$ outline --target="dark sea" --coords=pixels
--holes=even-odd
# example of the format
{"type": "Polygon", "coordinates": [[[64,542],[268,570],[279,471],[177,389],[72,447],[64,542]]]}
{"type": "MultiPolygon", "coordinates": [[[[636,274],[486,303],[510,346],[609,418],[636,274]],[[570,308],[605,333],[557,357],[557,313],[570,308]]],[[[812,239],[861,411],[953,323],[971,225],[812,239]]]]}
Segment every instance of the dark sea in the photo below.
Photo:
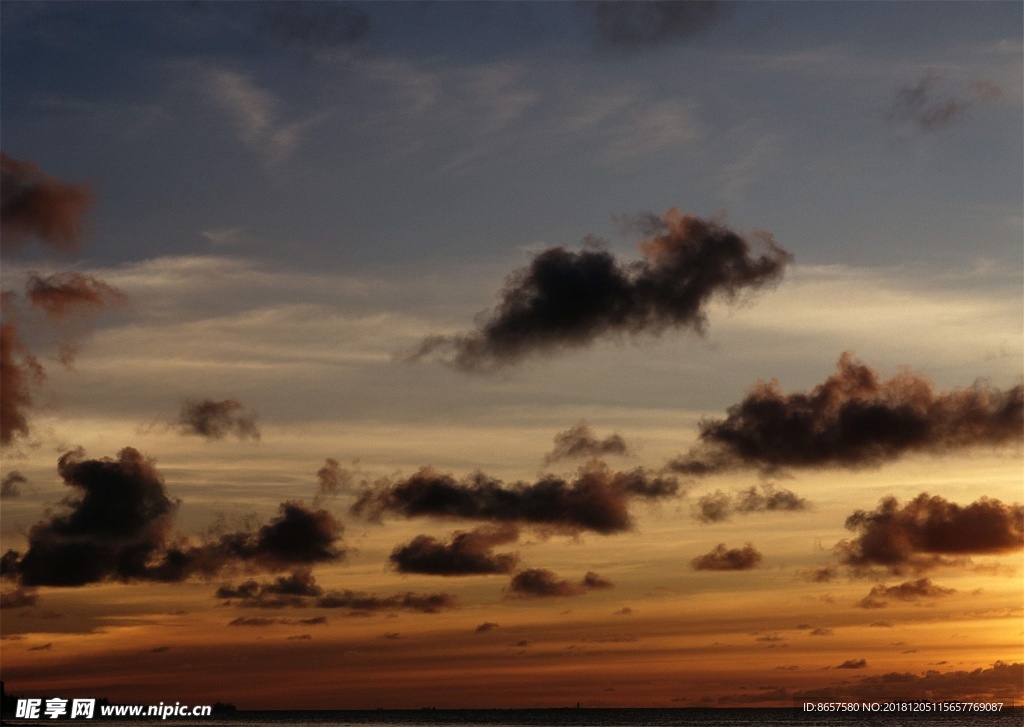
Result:
{"type": "Polygon", "coordinates": [[[204,718],[181,718],[162,720],[158,718],[69,720],[4,720],[5,725],[73,724],[118,727],[130,724],[182,727],[325,727],[329,725],[343,727],[689,727],[775,727],[820,725],[827,727],[874,725],[920,727],[1019,727],[1024,725],[1024,711],[1018,708],[995,713],[812,713],[797,709],[705,709],[695,708],[663,709],[566,709],[425,710],[321,711],[241,711],[204,718]]]}

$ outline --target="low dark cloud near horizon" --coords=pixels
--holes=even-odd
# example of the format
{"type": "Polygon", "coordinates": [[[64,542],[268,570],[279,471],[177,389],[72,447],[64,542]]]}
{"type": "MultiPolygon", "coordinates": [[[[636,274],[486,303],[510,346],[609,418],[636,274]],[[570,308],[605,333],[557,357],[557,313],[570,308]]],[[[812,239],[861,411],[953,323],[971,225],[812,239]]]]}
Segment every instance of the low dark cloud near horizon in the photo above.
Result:
{"type": "Polygon", "coordinates": [[[1006,554],[1024,549],[1024,506],[1018,503],[1004,505],[1000,500],[983,497],[963,507],[938,496],[921,493],[914,499],[901,504],[896,497],[884,497],[873,511],[858,510],[847,518],[845,526],[856,533],[855,539],[842,541],[835,546],[835,551],[841,563],[854,569],[868,571],[874,567],[881,567],[896,575],[922,571],[942,565],[963,565],[969,556],[1006,554]]]}
{"type": "Polygon", "coordinates": [[[327,510],[312,510],[299,502],[282,502],[277,516],[255,530],[224,533],[218,539],[194,545],[171,533],[179,502],[168,497],[163,479],[152,461],[133,448],[125,447],[116,458],[86,459],[83,449],[70,450],[58,459],[58,472],[73,492],[62,501],[60,511],[30,527],[26,553],[9,550],[0,559],[0,575],[26,585],[74,587],[106,581],[178,582],[193,577],[209,578],[233,570],[278,571],[317,563],[342,561],[346,554],[340,543],[342,526],[327,510]]]}
{"type": "Polygon", "coordinates": [[[221,440],[230,434],[241,440],[250,439],[258,442],[261,436],[257,421],[257,413],[247,410],[241,402],[232,398],[219,401],[207,398],[199,400],[190,399],[183,402],[175,424],[181,434],[199,436],[210,441],[221,440]]]}
{"type": "Polygon", "coordinates": [[[590,570],[578,583],[558,578],[556,574],[547,569],[534,568],[521,571],[515,574],[506,589],[507,597],[512,598],[555,598],[579,596],[591,590],[606,590],[614,587],[613,583],[590,570]]]}
{"type": "Polygon", "coordinates": [[[402,610],[424,613],[437,613],[443,610],[457,608],[457,600],[453,595],[440,593],[424,594],[409,592],[387,596],[344,590],[326,591],[317,584],[310,568],[299,568],[290,574],[277,577],[274,581],[261,583],[251,579],[237,585],[223,584],[216,590],[215,597],[225,600],[226,604],[246,608],[276,609],[283,608],[304,608],[347,609],[359,613],[402,610]]]}
{"type": "Polygon", "coordinates": [[[372,521],[379,521],[388,514],[409,518],[424,517],[458,519],[524,525],[570,533],[590,531],[606,535],[630,530],[634,525],[629,510],[630,501],[638,499],[652,501],[674,497],[680,492],[676,478],[657,475],[641,468],[626,472],[612,472],[600,463],[591,463],[570,480],[549,474],[532,483],[517,482],[508,485],[478,472],[460,480],[451,475],[424,468],[410,477],[383,481],[364,489],[349,510],[353,516],[372,521]]]}
{"type": "Polygon", "coordinates": [[[957,593],[956,589],[939,586],[927,578],[921,578],[914,581],[908,581],[892,586],[881,584],[874,586],[866,596],[855,605],[862,608],[883,608],[888,605],[889,599],[893,599],[905,602],[915,602],[925,599],[934,599],[948,597],[957,593]]]}
{"type": "Polygon", "coordinates": [[[578,459],[613,455],[618,456],[626,456],[632,453],[622,436],[616,433],[611,434],[603,439],[599,439],[587,423],[582,421],[567,430],[557,433],[554,438],[554,447],[544,458],[545,464],[551,464],[566,459],[578,459]]]}
{"type": "Polygon", "coordinates": [[[886,118],[890,123],[909,124],[924,132],[932,132],[945,128],[966,115],[970,109],[980,103],[989,103],[998,100],[1003,94],[1003,89],[985,80],[973,80],[965,88],[950,88],[951,84],[945,82],[934,69],[928,69],[915,84],[902,87],[897,90],[886,118]]]}
{"type": "Polygon", "coordinates": [[[603,51],[620,52],[635,52],[685,41],[701,33],[727,15],[731,9],[728,3],[696,0],[677,1],[625,0],[611,0],[606,2],[586,2],[577,4],[577,10],[584,13],[586,22],[594,38],[595,48],[603,51]]]}
{"type": "Polygon", "coordinates": [[[786,468],[860,468],[876,466],[916,453],[940,454],[980,447],[1019,446],[1024,436],[1024,387],[1020,384],[1004,391],[983,383],[949,392],[938,391],[926,376],[906,369],[887,381],[847,351],[839,359],[836,372],[808,393],[783,393],[777,381],[759,381],[741,402],[728,408],[726,419],[706,419],[700,423],[700,442],[687,453],[669,462],[668,469],[682,475],[701,476],[734,469],[753,468],[767,473],[786,468]]]}
{"type": "Polygon", "coordinates": [[[531,356],[588,346],[599,339],[627,335],[660,335],[670,330],[688,329],[702,336],[708,325],[706,306],[714,299],[734,300],[742,295],[777,284],[794,257],[775,243],[767,232],[757,232],[752,236],[763,251],[754,257],[751,242],[718,222],[684,214],[673,208],[657,219],[656,230],[639,244],[644,258],[631,262],[619,262],[610,251],[592,243],[576,253],[557,246],[538,254],[527,267],[512,274],[505,282],[498,308],[483,319],[476,331],[461,334],[427,336],[406,360],[439,359],[463,371],[484,372],[515,364],[531,356]]]}
{"type": "Polygon", "coordinates": [[[699,498],[693,509],[694,517],[702,522],[709,523],[723,522],[729,520],[733,514],[747,514],[763,512],[791,512],[807,510],[810,506],[805,499],[786,489],[778,487],[771,483],[764,483],[760,487],[754,486],[743,489],[732,495],[727,494],[719,490],[699,498]]]}
{"type": "Polygon", "coordinates": [[[85,237],[86,217],[96,201],[90,185],[65,182],[44,172],[38,164],[29,160],[20,161],[0,151],[0,232],[3,236],[3,250],[5,254],[18,253],[30,241],[34,240],[50,250],[63,253],[77,253],[85,237]]]}
{"type": "Polygon", "coordinates": [[[741,548],[729,548],[722,542],[708,553],[695,557],[689,562],[694,570],[722,571],[732,571],[749,570],[758,567],[763,560],[763,556],[750,542],[741,548]]]}
{"type": "Polygon", "coordinates": [[[504,574],[513,572],[519,564],[519,556],[514,553],[493,553],[494,547],[515,542],[519,537],[519,529],[513,525],[504,524],[496,526],[484,526],[468,532],[454,532],[447,543],[427,535],[419,535],[410,542],[395,548],[388,558],[398,572],[445,576],[504,574]]]}

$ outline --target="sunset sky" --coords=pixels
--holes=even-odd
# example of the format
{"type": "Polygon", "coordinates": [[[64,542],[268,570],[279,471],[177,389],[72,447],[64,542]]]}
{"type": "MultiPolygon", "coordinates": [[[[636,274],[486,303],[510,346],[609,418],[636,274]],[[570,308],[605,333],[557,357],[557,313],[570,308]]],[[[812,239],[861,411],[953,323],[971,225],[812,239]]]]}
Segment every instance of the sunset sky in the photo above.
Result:
{"type": "Polygon", "coordinates": [[[1,7],[0,78],[2,85],[2,673],[8,692],[140,703],[231,701],[246,709],[591,706],[787,706],[809,700],[954,699],[1024,703],[1022,368],[1024,357],[1022,10],[1020,2],[842,3],[7,2],[1,7]]]}

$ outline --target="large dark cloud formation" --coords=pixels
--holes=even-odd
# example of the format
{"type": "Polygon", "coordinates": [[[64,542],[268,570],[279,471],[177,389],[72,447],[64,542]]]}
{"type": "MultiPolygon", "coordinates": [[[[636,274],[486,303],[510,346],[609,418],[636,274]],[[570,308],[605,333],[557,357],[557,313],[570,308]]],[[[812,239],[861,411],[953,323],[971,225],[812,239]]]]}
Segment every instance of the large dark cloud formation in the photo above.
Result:
{"type": "Polygon", "coordinates": [[[131,447],[119,451],[117,459],[86,460],[81,449],[66,453],[58,460],[58,471],[66,484],[76,491],[64,501],[65,511],[33,526],[29,532],[27,552],[19,560],[16,567],[21,583],[28,585],[76,586],[111,579],[129,580],[144,577],[152,560],[161,550],[168,536],[177,506],[165,493],[164,484],[153,463],[131,447]]]}
{"type": "Polygon", "coordinates": [[[132,448],[123,448],[115,459],[86,459],[81,449],[65,453],[58,462],[58,473],[75,492],[63,501],[63,511],[33,526],[29,531],[27,551],[23,554],[8,550],[0,561],[1,574],[28,586],[77,586],[104,581],[179,581],[194,576],[209,577],[234,569],[275,571],[343,559],[344,551],[340,546],[341,524],[326,510],[312,510],[297,502],[282,503],[278,516],[253,531],[229,532],[210,542],[192,545],[170,535],[178,503],[167,496],[164,483],[153,462],[132,448]]]}
{"type": "Polygon", "coordinates": [[[982,384],[949,392],[936,391],[930,379],[907,370],[885,381],[872,369],[844,352],[838,363],[836,372],[809,393],[784,394],[776,381],[759,382],[740,403],[729,408],[726,419],[703,421],[700,425],[700,444],[668,465],[673,472],[699,476],[729,469],[748,467],[770,471],[782,468],[861,467],[878,465],[915,452],[940,453],[977,447],[1019,444],[1024,433],[1024,388],[1020,384],[1006,391],[982,384]]]}
{"type": "Polygon", "coordinates": [[[515,363],[533,354],[587,346],[599,338],[624,334],[660,334],[668,330],[686,328],[702,334],[707,326],[706,306],[715,296],[731,300],[743,293],[777,284],[792,256],[773,242],[767,233],[757,234],[764,252],[753,257],[749,240],[716,222],[671,210],[661,217],[657,230],[641,244],[643,260],[622,264],[606,249],[591,245],[578,252],[553,247],[536,256],[529,267],[512,275],[506,282],[498,308],[473,333],[427,337],[409,357],[411,361],[437,355],[463,371],[487,371],[515,363]]]}
{"type": "Polygon", "coordinates": [[[557,433],[554,438],[554,449],[546,455],[544,460],[547,465],[565,459],[592,457],[601,457],[609,455],[625,456],[631,452],[622,436],[618,434],[612,434],[600,440],[586,422],[580,422],[565,431],[557,433]]]}
{"type": "Polygon", "coordinates": [[[0,151],[0,232],[3,236],[3,248],[5,253],[18,252],[31,238],[52,249],[63,252],[76,252],[84,236],[85,216],[95,202],[90,186],[65,182],[48,175],[34,162],[17,160],[0,151]]]}
{"type": "Polygon", "coordinates": [[[493,553],[493,547],[514,542],[519,538],[518,528],[513,525],[505,524],[497,526],[484,526],[468,532],[455,532],[449,542],[443,542],[433,537],[425,535],[418,536],[408,543],[395,548],[389,558],[399,572],[449,576],[497,574],[512,573],[520,560],[515,553],[493,553]]]}
{"type": "Polygon", "coordinates": [[[752,486],[742,490],[734,495],[729,495],[719,490],[699,498],[694,509],[694,516],[699,520],[706,523],[721,522],[729,519],[734,513],[747,514],[758,512],[799,511],[807,509],[809,505],[805,499],[786,489],[780,488],[770,483],[766,483],[758,487],[752,486]]]}
{"type": "Polygon", "coordinates": [[[384,514],[394,514],[408,518],[426,517],[474,520],[535,526],[563,532],[591,531],[603,534],[622,532],[633,527],[628,505],[632,499],[656,500],[675,496],[680,489],[674,477],[656,476],[640,468],[627,472],[612,472],[597,462],[581,470],[572,482],[550,474],[533,483],[518,482],[507,486],[481,473],[476,473],[460,481],[449,475],[426,468],[407,478],[379,483],[362,491],[350,510],[353,515],[371,520],[380,520],[384,514]]]}
{"type": "Polygon", "coordinates": [[[923,599],[931,599],[947,597],[957,593],[956,589],[942,587],[934,583],[929,578],[921,578],[914,581],[909,581],[892,586],[878,585],[873,587],[868,594],[856,605],[863,608],[885,608],[889,603],[888,599],[894,599],[906,602],[913,602],[923,599]]]}
{"type": "Polygon", "coordinates": [[[227,399],[219,401],[207,398],[200,400],[188,400],[183,403],[176,424],[181,434],[199,436],[209,440],[219,440],[231,434],[242,440],[249,439],[258,440],[260,436],[256,413],[247,410],[240,402],[234,399],[227,399]]]}
{"type": "Polygon", "coordinates": [[[763,556],[752,544],[748,543],[743,547],[730,549],[723,543],[718,545],[708,553],[696,557],[691,560],[691,567],[695,570],[727,571],[748,570],[755,568],[762,562],[763,556]]]}
{"type": "Polygon", "coordinates": [[[983,497],[963,507],[940,497],[922,493],[910,501],[902,504],[894,497],[885,497],[873,511],[858,510],[847,518],[846,527],[858,534],[854,539],[841,541],[835,549],[841,562],[856,569],[884,568],[895,574],[923,570],[975,555],[1000,555],[1024,549],[1024,507],[1020,504],[1004,504],[998,500],[983,497]]]}

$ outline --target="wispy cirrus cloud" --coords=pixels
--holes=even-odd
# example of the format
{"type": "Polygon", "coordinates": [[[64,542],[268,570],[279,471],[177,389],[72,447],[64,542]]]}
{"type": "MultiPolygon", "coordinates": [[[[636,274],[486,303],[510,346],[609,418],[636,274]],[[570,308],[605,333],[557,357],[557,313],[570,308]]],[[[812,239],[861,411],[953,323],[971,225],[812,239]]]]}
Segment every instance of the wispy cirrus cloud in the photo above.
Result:
{"type": "Polygon", "coordinates": [[[290,157],[310,130],[328,118],[330,111],[323,111],[300,120],[284,121],[281,109],[283,102],[274,94],[258,85],[250,75],[227,69],[201,69],[194,80],[198,89],[212,105],[220,109],[231,121],[241,141],[261,155],[268,164],[278,164],[290,157]]]}

